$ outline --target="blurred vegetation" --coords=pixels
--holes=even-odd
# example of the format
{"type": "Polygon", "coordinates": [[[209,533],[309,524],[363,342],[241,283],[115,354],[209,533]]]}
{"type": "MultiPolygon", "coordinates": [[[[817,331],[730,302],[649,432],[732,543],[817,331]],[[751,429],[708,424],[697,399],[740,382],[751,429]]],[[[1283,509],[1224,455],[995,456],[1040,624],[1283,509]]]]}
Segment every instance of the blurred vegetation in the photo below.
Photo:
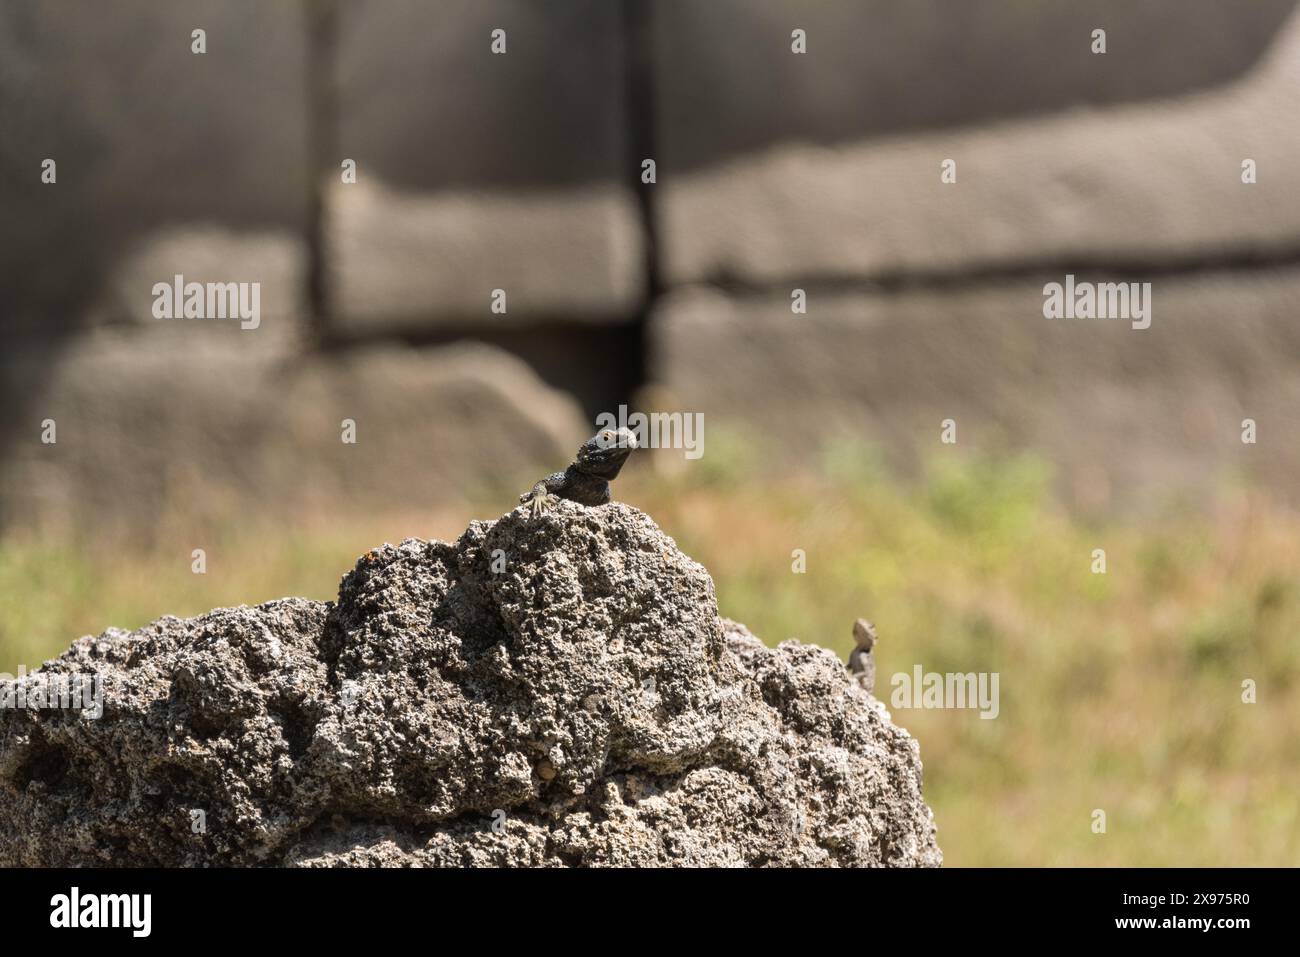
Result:
{"type": "MultiPolygon", "coordinates": [[[[869,449],[840,445],[827,453],[818,474],[765,484],[738,443],[711,434],[711,455],[677,470],[632,467],[616,488],[618,497],[642,508],[714,575],[721,613],[742,621],[770,644],[790,638],[818,642],[847,657],[852,620],[868,616],[879,628],[877,696],[921,742],[927,799],[935,811],[948,865],[1295,865],[1300,859],[1300,554],[1300,517],[1245,491],[1228,491],[1215,509],[1086,523],[1053,504],[1048,469],[1029,458],[940,460],[915,484],[889,479],[869,449]],[[996,720],[981,720],[976,711],[911,710],[890,706],[890,676],[918,665],[931,672],[999,672],[1002,711],[996,720]],[[807,552],[807,573],[792,573],[792,550],[807,552]],[[1258,685],[1258,704],[1242,703],[1242,681],[1258,685]],[[1095,548],[1106,550],[1107,574],[1091,572],[1095,548]],[[1107,834],[1092,833],[1092,811],[1106,811],[1107,834]]],[[[269,529],[240,527],[204,531],[207,574],[193,575],[183,517],[152,546],[133,550],[21,537],[0,543],[0,671],[33,666],[83,634],[289,595],[328,599],[357,556],[379,541],[415,536],[455,538],[471,516],[490,517],[508,503],[478,502],[418,516],[397,514],[269,529]]]]}

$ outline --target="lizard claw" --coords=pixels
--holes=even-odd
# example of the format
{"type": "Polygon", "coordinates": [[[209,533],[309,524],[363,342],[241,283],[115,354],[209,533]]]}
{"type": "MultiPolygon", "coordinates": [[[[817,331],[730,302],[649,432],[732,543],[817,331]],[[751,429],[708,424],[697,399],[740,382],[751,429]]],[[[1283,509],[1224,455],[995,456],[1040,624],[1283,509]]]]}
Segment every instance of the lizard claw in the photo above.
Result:
{"type": "Polygon", "coordinates": [[[546,490],[542,489],[535,492],[530,499],[530,514],[533,519],[537,519],[544,515],[548,510],[548,496],[546,490]]]}

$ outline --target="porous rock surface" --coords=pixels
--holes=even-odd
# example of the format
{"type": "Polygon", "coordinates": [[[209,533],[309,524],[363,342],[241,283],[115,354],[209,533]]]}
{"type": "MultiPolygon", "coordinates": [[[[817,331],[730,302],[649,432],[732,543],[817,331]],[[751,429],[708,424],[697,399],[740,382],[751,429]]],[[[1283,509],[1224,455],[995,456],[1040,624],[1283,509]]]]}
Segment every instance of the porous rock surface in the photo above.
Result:
{"type": "Polygon", "coordinates": [[[474,521],[456,544],[412,539],[372,550],[343,578],[336,603],[286,599],[81,639],[27,681],[58,673],[103,673],[105,713],[97,720],[70,710],[0,710],[0,865],[875,865],[939,865],[933,815],[922,799],[919,747],[826,649],[790,641],[770,650],[740,625],[718,617],[712,579],[642,512],[618,503],[592,509],[554,499],[549,514],[534,520],[519,508],[494,522],[474,521]]]}

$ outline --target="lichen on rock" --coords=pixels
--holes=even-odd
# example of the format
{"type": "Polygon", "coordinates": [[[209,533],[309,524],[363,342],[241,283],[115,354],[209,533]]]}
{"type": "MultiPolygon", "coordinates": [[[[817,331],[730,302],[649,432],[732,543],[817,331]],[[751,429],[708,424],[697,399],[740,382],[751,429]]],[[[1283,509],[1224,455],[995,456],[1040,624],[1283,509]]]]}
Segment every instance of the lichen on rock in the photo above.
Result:
{"type": "Polygon", "coordinates": [[[824,648],[788,641],[770,650],[740,625],[718,616],[712,579],[642,512],[618,502],[593,509],[558,500],[550,513],[534,520],[519,508],[492,522],[474,522],[455,544],[412,539],[372,550],[343,579],[335,603],[287,599],[82,639],[32,677],[99,671],[105,702],[99,719],[68,710],[0,710],[0,865],[590,866],[939,865],[933,816],[922,798],[918,745],[824,648]]]}

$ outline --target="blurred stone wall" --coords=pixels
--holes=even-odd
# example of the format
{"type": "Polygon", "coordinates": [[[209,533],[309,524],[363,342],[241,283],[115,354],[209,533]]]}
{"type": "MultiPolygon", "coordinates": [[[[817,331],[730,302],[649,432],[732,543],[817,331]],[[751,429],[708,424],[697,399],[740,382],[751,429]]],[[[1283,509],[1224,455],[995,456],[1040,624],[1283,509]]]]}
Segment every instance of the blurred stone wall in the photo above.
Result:
{"type": "Polygon", "coordinates": [[[1088,509],[1203,494],[1243,478],[1299,500],[1300,307],[1300,127],[1292,120],[1300,83],[1300,24],[1290,3],[933,3],[855,4],[681,3],[660,25],[663,170],[658,222],[667,295],[656,303],[650,330],[659,397],[776,439],[775,456],[796,465],[834,436],[867,438],[904,469],[951,452],[1035,451],[1054,465],[1065,498],[1088,509]],[[1147,330],[1112,321],[1044,319],[1044,285],[1078,281],[1152,283],[1153,323],[1147,330]],[[807,29],[807,54],[791,55],[790,26],[807,29]],[[942,422],[957,423],[957,447],[941,445],[942,422]],[[1093,29],[1106,29],[1106,53],[1092,52],[1093,29]],[[1257,444],[1242,443],[1243,422],[1256,421],[1257,444]],[[794,289],[806,296],[806,314],[792,312],[794,289]],[[1253,160],[1258,181],[1243,183],[1244,161],[1253,160]],[[940,176],[950,159],[956,182],[940,176]]]}
{"type": "Polygon", "coordinates": [[[941,418],[957,419],[962,450],[1036,449],[1061,467],[1063,487],[1084,504],[1109,504],[1110,490],[1190,488],[1239,472],[1275,484],[1295,472],[1297,265],[1300,261],[1300,191],[1293,188],[1300,47],[1294,0],[1096,0],[861,0],[546,0],[282,0],[10,0],[0,7],[0,309],[0,522],[147,525],[168,507],[223,513],[290,506],[415,507],[564,463],[593,413],[635,398],[704,413],[708,426],[760,432],[797,464],[808,449],[844,434],[879,445],[904,468],[935,450],[941,418]],[[1154,322],[1148,330],[1044,320],[1041,287],[1066,275],[1153,282],[1154,322]],[[173,278],[261,283],[261,325],[153,318],[153,286],[173,278]],[[1242,449],[1239,421],[1260,421],[1260,444],[1242,449]],[[1258,183],[1241,183],[1243,159],[1257,161],[1258,183]],[[343,419],[356,421],[357,444],[340,442],[343,419]],[[790,312],[793,289],[807,293],[807,314],[790,312]],[[1106,29],[1107,53],[1090,51],[1097,27],[1106,29]],[[656,182],[641,181],[643,159],[656,160],[656,182]],[[957,182],[940,182],[945,159],[956,162],[957,182]],[[57,443],[40,441],[47,419],[57,421],[57,443]],[[792,30],[806,32],[806,53],[792,52],[792,30]],[[45,159],[56,160],[56,182],[42,182],[45,159]]]}

